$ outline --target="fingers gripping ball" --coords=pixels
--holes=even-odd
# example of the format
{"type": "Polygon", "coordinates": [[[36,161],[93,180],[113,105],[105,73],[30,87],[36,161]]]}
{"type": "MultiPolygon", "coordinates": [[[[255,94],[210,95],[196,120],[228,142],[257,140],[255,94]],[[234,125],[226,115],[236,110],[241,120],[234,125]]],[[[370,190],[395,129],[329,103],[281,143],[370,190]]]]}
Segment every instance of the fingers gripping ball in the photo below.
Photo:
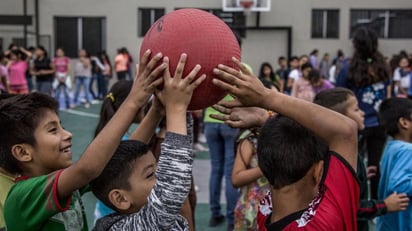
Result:
{"type": "Polygon", "coordinates": [[[188,108],[190,110],[202,109],[216,103],[224,97],[227,93],[213,84],[212,79],[216,77],[212,70],[219,64],[224,64],[236,68],[231,59],[233,56],[240,60],[240,48],[235,36],[229,27],[219,18],[208,12],[196,9],[181,9],[167,14],[155,22],[151,27],[145,36],[140,49],[140,58],[147,49],[151,49],[153,55],[160,51],[165,56],[169,57],[170,63],[170,71],[173,76],[181,54],[186,53],[188,57],[184,71],[183,76],[185,76],[193,69],[196,64],[200,64],[203,67],[196,77],[196,79],[203,74],[207,74],[207,79],[195,90],[188,108]]]}

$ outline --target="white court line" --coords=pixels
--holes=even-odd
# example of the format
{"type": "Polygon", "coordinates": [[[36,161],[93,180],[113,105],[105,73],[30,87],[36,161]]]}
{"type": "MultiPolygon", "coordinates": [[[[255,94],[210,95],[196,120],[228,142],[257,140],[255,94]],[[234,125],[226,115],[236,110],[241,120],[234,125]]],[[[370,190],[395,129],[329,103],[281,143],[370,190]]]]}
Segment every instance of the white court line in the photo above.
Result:
{"type": "Polygon", "coordinates": [[[71,114],[83,116],[88,117],[95,118],[99,118],[99,115],[93,113],[89,113],[75,110],[69,109],[67,110],[62,111],[65,112],[66,112],[71,114]]]}

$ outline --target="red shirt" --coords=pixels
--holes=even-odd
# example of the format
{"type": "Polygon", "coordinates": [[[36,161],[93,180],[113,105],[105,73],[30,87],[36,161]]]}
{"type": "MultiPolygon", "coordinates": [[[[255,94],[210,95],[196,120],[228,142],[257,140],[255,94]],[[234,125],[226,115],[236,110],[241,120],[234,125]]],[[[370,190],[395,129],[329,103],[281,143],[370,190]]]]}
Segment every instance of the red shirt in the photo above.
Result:
{"type": "Polygon", "coordinates": [[[323,178],[319,188],[318,194],[309,205],[307,209],[289,215],[274,223],[270,224],[271,210],[271,200],[270,194],[260,203],[258,214],[258,221],[259,231],[276,231],[280,230],[287,231],[297,230],[320,231],[326,230],[343,231],[357,231],[356,217],[359,201],[360,189],[356,174],[348,163],[338,154],[331,152],[329,158],[325,162],[325,168],[323,178]]]}

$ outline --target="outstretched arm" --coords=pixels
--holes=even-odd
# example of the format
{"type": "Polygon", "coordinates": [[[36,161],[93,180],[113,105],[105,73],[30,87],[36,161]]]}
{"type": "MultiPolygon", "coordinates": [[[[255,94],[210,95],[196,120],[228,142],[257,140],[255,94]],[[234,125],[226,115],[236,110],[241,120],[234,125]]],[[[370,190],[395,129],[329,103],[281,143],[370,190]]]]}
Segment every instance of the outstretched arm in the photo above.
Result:
{"type": "Polygon", "coordinates": [[[87,148],[84,152],[79,161],[63,171],[58,181],[58,193],[59,198],[65,198],[70,195],[74,191],[85,185],[98,176],[111,158],[119,144],[122,136],[127,130],[134,118],[137,111],[141,108],[163,79],[158,77],[166,67],[166,63],[156,67],[157,63],[161,59],[162,55],[158,54],[149,61],[150,51],[144,54],[140,69],[141,73],[137,74],[131,90],[128,96],[121,106],[118,111],[109,122],[87,148]]]}
{"type": "Polygon", "coordinates": [[[232,106],[256,106],[275,111],[296,121],[313,132],[328,143],[330,150],[337,152],[351,165],[353,169],[356,169],[357,157],[357,128],[355,123],[350,119],[338,113],[317,105],[279,93],[276,89],[268,89],[254,76],[247,69],[239,60],[233,59],[236,64],[240,68],[241,72],[227,66],[220,65],[213,71],[223,80],[213,79],[214,84],[229,92],[237,98],[238,102],[233,102],[232,106]]]}
{"type": "Polygon", "coordinates": [[[148,112],[139,125],[135,130],[130,136],[129,139],[132,140],[138,140],[148,144],[153,136],[158,125],[163,118],[165,114],[163,106],[159,101],[157,98],[153,98],[153,103],[148,112]]]}

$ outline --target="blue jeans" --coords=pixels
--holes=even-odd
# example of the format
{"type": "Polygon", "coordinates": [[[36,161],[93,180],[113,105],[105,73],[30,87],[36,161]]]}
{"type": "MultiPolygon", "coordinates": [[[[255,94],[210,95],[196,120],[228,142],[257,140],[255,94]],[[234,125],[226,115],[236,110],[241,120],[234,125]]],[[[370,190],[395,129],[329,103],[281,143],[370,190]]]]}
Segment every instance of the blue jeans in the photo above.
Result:
{"type": "Polygon", "coordinates": [[[239,131],[238,129],[234,129],[224,124],[216,123],[205,123],[205,134],[209,148],[211,157],[211,173],[209,183],[209,201],[212,217],[216,217],[222,215],[221,212],[220,199],[223,175],[225,179],[225,193],[227,204],[226,218],[228,224],[234,224],[234,211],[239,195],[238,190],[232,186],[231,178],[235,154],[235,144],[239,131]]]}
{"type": "Polygon", "coordinates": [[[42,93],[44,93],[50,95],[51,95],[52,87],[52,81],[37,81],[37,90],[42,93]]]}
{"type": "Polygon", "coordinates": [[[89,83],[89,91],[92,97],[92,99],[96,100],[97,98],[98,100],[98,94],[96,94],[93,88],[93,85],[95,81],[98,81],[98,74],[94,73],[93,73],[89,83]]]}
{"type": "Polygon", "coordinates": [[[75,80],[76,86],[76,87],[74,99],[74,103],[77,104],[78,102],[79,92],[80,94],[80,89],[83,85],[83,89],[85,94],[86,102],[89,103],[90,103],[89,89],[90,81],[90,77],[80,76],[76,76],[76,82],[75,80]]]}
{"type": "Polygon", "coordinates": [[[66,108],[69,108],[70,106],[70,101],[69,90],[67,86],[63,83],[60,83],[56,89],[55,96],[56,101],[59,102],[60,102],[60,97],[61,91],[63,91],[65,100],[66,108]]]}

